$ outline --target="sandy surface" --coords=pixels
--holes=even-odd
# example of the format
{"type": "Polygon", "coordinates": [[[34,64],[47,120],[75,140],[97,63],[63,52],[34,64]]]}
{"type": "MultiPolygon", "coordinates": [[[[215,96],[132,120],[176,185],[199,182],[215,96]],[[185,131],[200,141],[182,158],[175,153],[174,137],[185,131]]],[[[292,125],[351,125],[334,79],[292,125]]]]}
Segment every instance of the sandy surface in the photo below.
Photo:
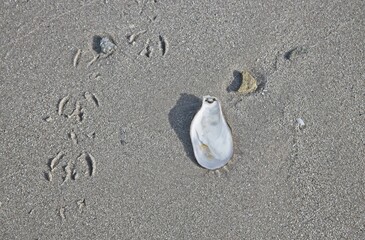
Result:
{"type": "Polygon", "coordinates": [[[1,2],[0,13],[1,36],[0,123],[0,239],[365,239],[365,107],[364,1],[302,1],[294,4],[290,1],[175,1],[114,1],[89,0],[60,3],[6,0],[1,2]],[[201,97],[208,94],[219,97],[234,135],[235,155],[227,169],[210,172],[198,166],[194,160],[188,132],[191,119],[199,107],[201,97]],[[261,84],[258,91],[247,96],[233,91],[244,68],[250,70],[261,84]],[[109,36],[118,47],[109,57],[102,53],[95,59],[97,38],[109,36]],[[299,129],[295,124],[298,117],[304,121],[306,127],[299,129]]]}

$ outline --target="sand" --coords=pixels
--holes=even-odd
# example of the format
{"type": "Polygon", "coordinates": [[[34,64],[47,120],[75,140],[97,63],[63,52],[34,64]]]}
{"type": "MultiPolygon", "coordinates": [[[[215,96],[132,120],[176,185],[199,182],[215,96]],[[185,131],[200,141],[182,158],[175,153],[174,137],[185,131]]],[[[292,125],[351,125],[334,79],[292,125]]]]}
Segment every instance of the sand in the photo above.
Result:
{"type": "Polygon", "coordinates": [[[0,15],[1,36],[0,121],[0,239],[365,239],[365,234],[365,107],[365,69],[364,58],[365,21],[363,1],[222,1],[100,1],[6,1],[1,2],[0,15]],[[189,135],[190,122],[200,105],[201,97],[209,94],[219,98],[234,135],[235,155],[227,167],[218,171],[208,171],[197,165],[192,152],[189,135]],[[240,73],[248,69],[259,82],[259,88],[253,93],[244,95],[235,91],[241,80],[240,73]],[[104,36],[114,43],[103,53],[98,44],[104,36]],[[302,119],[304,126],[298,127],[297,118],[302,119]]]}

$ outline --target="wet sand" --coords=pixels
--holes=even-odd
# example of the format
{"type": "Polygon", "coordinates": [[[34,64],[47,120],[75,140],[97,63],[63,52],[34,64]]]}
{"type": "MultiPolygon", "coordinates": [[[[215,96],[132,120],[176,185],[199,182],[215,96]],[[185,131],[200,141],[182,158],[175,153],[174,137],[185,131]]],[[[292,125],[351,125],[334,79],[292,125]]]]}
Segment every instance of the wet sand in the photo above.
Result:
{"type": "Polygon", "coordinates": [[[365,239],[365,233],[365,160],[365,69],[364,58],[365,21],[363,1],[341,1],[322,3],[318,1],[293,2],[243,1],[180,1],[175,3],[162,1],[90,1],[43,3],[35,1],[5,1],[0,9],[1,76],[0,133],[0,234],[2,239],[345,239],[365,239]],[[219,98],[234,136],[234,157],[227,167],[218,171],[206,171],[195,162],[189,136],[190,122],[200,106],[202,96],[210,94],[219,98]],[[259,83],[257,91],[247,95],[236,92],[241,80],[241,71],[250,70],[259,83]],[[111,54],[103,53],[99,43],[104,36],[117,46],[111,54]],[[299,128],[297,118],[301,118],[305,125],[299,128]]]}

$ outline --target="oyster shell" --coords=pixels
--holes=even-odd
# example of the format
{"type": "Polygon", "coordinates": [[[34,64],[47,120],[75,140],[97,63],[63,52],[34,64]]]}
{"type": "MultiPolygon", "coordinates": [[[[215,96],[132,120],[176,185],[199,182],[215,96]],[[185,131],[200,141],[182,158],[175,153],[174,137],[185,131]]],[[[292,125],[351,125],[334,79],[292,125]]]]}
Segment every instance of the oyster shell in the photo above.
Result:
{"type": "Polygon", "coordinates": [[[233,143],[231,130],[224,117],[219,100],[215,97],[209,96],[204,96],[202,106],[195,116],[190,127],[190,135],[195,157],[198,163],[203,167],[212,170],[223,167],[232,157],[233,153],[233,143]]]}

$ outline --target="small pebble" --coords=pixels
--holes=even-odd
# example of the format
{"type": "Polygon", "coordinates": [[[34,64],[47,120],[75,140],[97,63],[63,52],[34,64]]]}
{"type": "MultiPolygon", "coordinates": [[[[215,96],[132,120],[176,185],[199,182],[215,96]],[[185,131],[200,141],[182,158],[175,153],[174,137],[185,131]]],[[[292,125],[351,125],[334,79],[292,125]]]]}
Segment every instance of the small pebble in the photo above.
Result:
{"type": "Polygon", "coordinates": [[[255,91],[256,91],[257,87],[257,82],[255,78],[253,77],[249,71],[245,70],[242,74],[243,75],[242,82],[242,83],[239,89],[238,90],[239,93],[251,93],[255,91]]]}

